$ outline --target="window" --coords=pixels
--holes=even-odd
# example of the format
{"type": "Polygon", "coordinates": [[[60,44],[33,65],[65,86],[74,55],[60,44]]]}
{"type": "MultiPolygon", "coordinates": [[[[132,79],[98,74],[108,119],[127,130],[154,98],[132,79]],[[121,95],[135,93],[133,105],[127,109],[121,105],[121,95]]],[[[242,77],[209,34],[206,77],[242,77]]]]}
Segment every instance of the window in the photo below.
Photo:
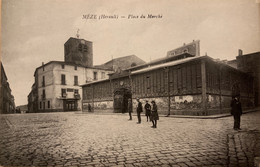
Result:
{"type": "Polygon", "coordinates": [[[131,67],[133,67],[137,65],[134,61],[131,65],[131,67]]]}
{"type": "Polygon", "coordinates": [[[150,79],[150,76],[146,76],[146,85],[148,90],[149,90],[151,86],[150,81],[151,83],[150,79]]]}
{"type": "Polygon", "coordinates": [[[42,85],[44,88],[45,84],[45,76],[43,76],[42,79],[42,85]]]}
{"type": "Polygon", "coordinates": [[[97,72],[93,72],[93,79],[96,80],[97,80],[97,72]]]}
{"type": "Polygon", "coordinates": [[[50,108],[50,101],[48,101],[48,108],[50,108]]]}
{"type": "Polygon", "coordinates": [[[61,74],[61,83],[62,85],[66,85],[66,78],[64,74],[61,74]]]}
{"type": "Polygon", "coordinates": [[[45,109],[45,102],[43,102],[43,109],[45,109]]]}
{"type": "Polygon", "coordinates": [[[78,89],[75,89],[74,91],[74,95],[75,93],[77,96],[78,92],[78,89]]]}
{"type": "Polygon", "coordinates": [[[77,70],[77,66],[74,66],[74,70],[77,70]]]}
{"type": "Polygon", "coordinates": [[[84,45],[84,52],[87,52],[87,45],[84,45]]]}
{"type": "Polygon", "coordinates": [[[78,76],[74,76],[74,85],[78,85],[78,76]]]}
{"type": "Polygon", "coordinates": [[[45,99],[46,98],[45,89],[43,89],[42,92],[42,99],[45,99]]]}
{"type": "Polygon", "coordinates": [[[79,44],[78,46],[78,50],[81,51],[82,51],[82,44],[79,44]]]}
{"type": "Polygon", "coordinates": [[[61,95],[62,97],[66,97],[67,93],[66,95],[66,89],[61,89],[61,95]]]}
{"type": "Polygon", "coordinates": [[[40,109],[42,109],[42,103],[40,101],[40,109]]]}
{"type": "Polygon", "coordinates": [[[62,69],[65,69],[65,65],[63,64],[61,65],[62,69]]]}
{"type": "Polygon", "coordinates": [[[184,49],[186,50],[183,50],[183,53],[188,53],[188,49],[184,49]]]}
{"type": "Polygon", "coordinates": [[[105,72],[102,72],[101,76],[102,74],[101,78],[104,79],[105,77],[105,72]]]}

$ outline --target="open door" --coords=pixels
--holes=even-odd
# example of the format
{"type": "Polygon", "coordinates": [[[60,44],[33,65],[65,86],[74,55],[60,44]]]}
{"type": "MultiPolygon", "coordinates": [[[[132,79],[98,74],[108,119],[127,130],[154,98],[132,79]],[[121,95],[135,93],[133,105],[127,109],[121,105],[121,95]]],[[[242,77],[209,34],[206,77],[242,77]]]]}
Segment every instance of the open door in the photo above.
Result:
{"type": "Polygon", "coordinates": [[[132,96],[131,91],[129,89],[123,88],[119,88],[114,91],[114,112],[119,113],[123,113],[128,112],[128,101],[129,97],[131,100],[132,96]]]}

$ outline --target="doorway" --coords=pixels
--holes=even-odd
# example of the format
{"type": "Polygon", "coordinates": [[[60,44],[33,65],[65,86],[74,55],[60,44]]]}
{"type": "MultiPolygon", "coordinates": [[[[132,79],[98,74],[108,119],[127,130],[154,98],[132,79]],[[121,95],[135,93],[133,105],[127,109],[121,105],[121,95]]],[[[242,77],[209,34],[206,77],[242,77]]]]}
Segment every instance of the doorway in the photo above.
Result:
{"type": "Polygon", "coordinates": [[[114,91],[114,112],[119,113],[124,113],[128,112],[128,99],[132,99],[132,94],[130,89],[124,88],[119,88],[114,91]]]}
{"type": "Polygon", "coordinates": [[[64,106],[64,111],[76,111],[78,106],[77,105],[77,100],[64,100],[64,104],[63,108],[64,106]]]}

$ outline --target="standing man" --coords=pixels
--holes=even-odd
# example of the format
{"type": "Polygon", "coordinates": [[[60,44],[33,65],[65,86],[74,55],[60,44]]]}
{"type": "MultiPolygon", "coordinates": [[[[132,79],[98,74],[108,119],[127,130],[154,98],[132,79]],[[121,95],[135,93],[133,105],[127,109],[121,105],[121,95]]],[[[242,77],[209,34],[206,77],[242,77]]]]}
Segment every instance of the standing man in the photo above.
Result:
{"type": "Polygon", "coordinates": [[[138,97],[137,100],[137,114],[138,120],[137,124],[141,124],[141,112],[143,112],[142,105],[142,104],[139,99],[138,97]]]}
{"type": "Polygon", "coordinates": [[[151,120],[150,121],[151,110],[151,106],[148,102],[148,100],[146,100],[146,103],[144,107],[145,109],[145,114],[147,118],[147,123],[148,121],[148,117],[150,122],[151,120]]]}
{"type": "Polygon", "coordinates": [[[157,128],[157,120],[159,120],[159,114],[158,116],[157,106],[155,102],[155,101],[150,102],[152,103],[151,116],[150,118],[153,124],[152,128],[157,128]]]}
{"type": "Polygon", "coordinates": [[[132,120],[132,114],[131,116],[132,110],[132,102],[130,98],[128,100],[128,106],[129,118],[130,116],[129,120],[132,120]]]}
{"type": "Polygon", "coordinates": [[[236,130],[241,130],[240,127],[240,118],[242,114],[242,109],[241,104],[239,100],[239,95],[237,95],[232,99],[231,104],[231,115],[233,115],[234,119],[234,125],[233,129],[236,130]]]}

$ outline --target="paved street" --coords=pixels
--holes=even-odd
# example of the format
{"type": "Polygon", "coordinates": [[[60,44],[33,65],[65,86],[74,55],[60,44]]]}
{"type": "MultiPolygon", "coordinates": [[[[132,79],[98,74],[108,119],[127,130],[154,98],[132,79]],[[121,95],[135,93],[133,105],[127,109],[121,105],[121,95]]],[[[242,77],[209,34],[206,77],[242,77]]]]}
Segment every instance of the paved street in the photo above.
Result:
{"type": "Polygon", "coordinates": [[[233,118],[229,117],[214,119],[202,119],[174,118],[160,117],[157,129],[151,128],[151,122],[146,122],[144,117],[142,117],[142,124],[136,124],[137,120],[135,115],[133,121],[128,121],[128,114],[114,114],[108,115],[61,113],[27,114],[5,115],[0,115],[0,161],[2,166],[123,166],[129,167],[134,166],[178,166],[182,167],[191,166],[253,166],[254,157],[260,156],[260,120],[260,112],[255,112],[246,114],[242,116],[241,125],[242,131],[235,131],[232,129],[233,125],[233,118]]]}

